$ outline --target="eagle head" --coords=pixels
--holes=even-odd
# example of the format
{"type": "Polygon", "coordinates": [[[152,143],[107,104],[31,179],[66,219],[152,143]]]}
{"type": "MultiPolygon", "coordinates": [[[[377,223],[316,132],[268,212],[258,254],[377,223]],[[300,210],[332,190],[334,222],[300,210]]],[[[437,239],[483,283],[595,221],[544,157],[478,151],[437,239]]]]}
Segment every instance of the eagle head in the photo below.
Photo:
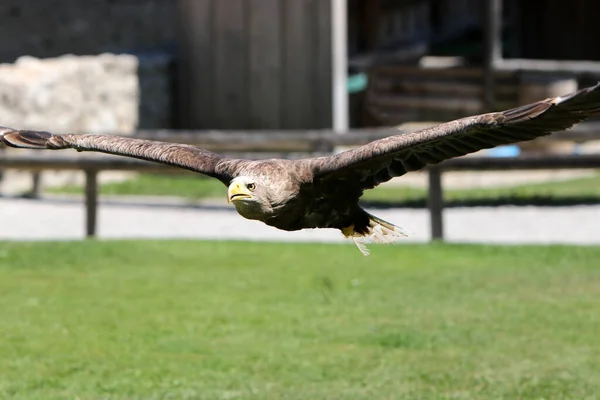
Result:
{"type": "Polygon", "coordinates": [[[268,217],[272,210],[269,200],[268,191],[266,185],[258,179],[248,176],[239,176],[232,180],[228,188],[228,203],[233,203],[240,215],[248,219],[252,219],[263,220],[268,217]]]}

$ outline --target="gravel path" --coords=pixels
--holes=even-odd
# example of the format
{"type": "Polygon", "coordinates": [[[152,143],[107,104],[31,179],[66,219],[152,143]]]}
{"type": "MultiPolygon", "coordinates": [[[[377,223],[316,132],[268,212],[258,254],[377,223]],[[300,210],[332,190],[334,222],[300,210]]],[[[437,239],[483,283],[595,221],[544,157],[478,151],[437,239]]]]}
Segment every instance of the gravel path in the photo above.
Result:
{"type": "MultiPolygon", "coordinates": [[[[169,238],[236,239],[275,241],[344,241],[340,233],[334,230],[310,230],[295,232],[283,232],[254,221],[245,220],[237,214],[233,208],[218,204],[189,205],[172,199],[167,205],[164,200],[145,199],[142,204],[138,198],[134,201],[121,198],[102,200],[99,210],[98,232],[100,238],[169,238]]],[[[449,208],[444,215],[447,241],[490,243],[555,243],[600,244],[600,206],[578,206],[574,207],[511,207],[449,208]]],[[[80,199],[57,198],[37,200],[14,198],[0,198],[0,240],[49,240],[82,239],[84,230],[84,208],[80,199]]],[[[380,209],[371,211],[380,217],[409,229],[414,234],[406,241],[415,242],[426,242],[429,238],[428,212],[418,209],[380,209]]]]}

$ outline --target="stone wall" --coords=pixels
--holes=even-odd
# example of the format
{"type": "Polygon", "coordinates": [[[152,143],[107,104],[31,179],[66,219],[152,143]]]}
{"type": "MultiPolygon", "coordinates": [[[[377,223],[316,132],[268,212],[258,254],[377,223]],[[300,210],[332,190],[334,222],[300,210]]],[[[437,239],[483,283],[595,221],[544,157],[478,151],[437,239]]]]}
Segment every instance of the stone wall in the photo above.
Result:
{"type": "Polygon", "coordinates": [[[137,58],[127,55],[116,55],[105,54],[98,56],[66,56],[44,60],[31,57],[20,57],[15,64],[0,64],[0,119],[2,125],[28,129],[42,129],[63,132],[131,132],[138,126],[138,106],[139,88],[137,74],[138,65],[137,58]]]}
{"type": "MultiPolygon", "coordinates": [[[[139,82],[139,119],[134,128],[175,128],[173,81],[175,77],[174,60],[174,50],[176,46],[176,14],[177,0],[27,0],[0,0],[0,62],[13,63],[22,56],[28,56],[45,59],[58,57],[68,54],[96,56],[103,53],[132,54],[137,58],[137,75],[139,82]]],[[[102,86],[102,74],[91,73],[89,79],[92,89],[102,86]]],[[[119,125],[106,119],[106,130],[119,125]]],[[[59,116],[58,127],[71,116],[59,116]]],[[[65,65],[72,69],[75,58],[71,58],[65,65]]],[[[109,88],[119,91],[118,84],[109,84],[109,88]]],[[[5,97],[7,91],[15,89],[13,84],[11,89],[0,89],[5,97]]],[[[6,104],[0,97],[0,108],[6,109],[6,104]]],[[[0,82],[11,81],[8,77],[0,77],[0,82]]],[[[99,115],[90,115],[84,119],[91,120],[99,115]]],[[[52,68],[53,61],[48,61],[47,68],[52,68]]],[[[98,66],[85,68],[103,68],[98,66]]],[[[7,71],[4,65],[2,71],[7,71]]]]}
{"type": "Polygon", "coordinates": [[[103,54],[96,56],[79,56],[67,55],[55,58],[39,59],[27,56],[21,57],[13,64],[0,64],[0,125],[32,129],[41,129],[61,131],[111,132],[126,133],[139,128],[167,128],[172,125],[173,93],[172,57],[164,54],[158,54],[142,56],[103,54]]]}
{"type": "MultiPolygon", "coordinates": [[[[139,128],[167,128],[171,126],[173,105],[172,84],[172,57],[166,54],[155,53],[141,56],[106,54],[95,56],[81,56],[67,55],[55,58],[41,59],[25,56],[10,64],[0,64],[0,125],[24,129],[37,129],[58,132],[79,132],[128,134],[139,128]]],[[[28,175],[9,171],[0,182],[0,190],[3,194],[18,192],[29,186],[28,175]]],[[[81,183],[81,174],[70,172],[51,172],[44,174],[43,186],[81,183]]],[[[103,173],[103,180],[121,179],[131,174],[115,173],[103,173]]],[[[3,149],[7,151],[23,152],[26,150],[3,149]]]]}
{"type": "MultiPolygon", "coordinates": [[[[0,125],[65,132],[112,132],[127,133],[137,129],[174,128],[174,50],[176,43],[176,0],[0,0],[0,64],[0,90],[0,125]]],[[[0,193],[18,193],[29,186],[29,175],[10,170],[0,180],[0,193]]],[[[43,185],[81,183],[81,174],[68,172],[50,172],[44,174],[43,185]]],[[[101,180],[120,178],[128,174],[106,172],[100,175],[101,180]]]]}

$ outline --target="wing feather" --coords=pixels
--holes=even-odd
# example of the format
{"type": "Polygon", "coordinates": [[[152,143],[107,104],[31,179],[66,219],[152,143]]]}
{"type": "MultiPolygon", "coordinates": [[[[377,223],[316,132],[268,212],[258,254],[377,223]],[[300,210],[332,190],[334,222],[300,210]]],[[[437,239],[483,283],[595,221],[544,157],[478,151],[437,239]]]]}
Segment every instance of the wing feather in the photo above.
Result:
{"type": "Polygon", "coordinates": [[[35,149],[50,149],[55,150],[71,148],[80,151],[90,151],[130,157],[170,165],[200,173],[220,180],[227,185],[231,179],[237,160],[232,160],[220,155],[195,146],[109,135],[81,134],[56,134],[42,131],[22,130],[0,127],[0,138],[2,142],[11,147],[35,149]]]}
{"type": "Polygon", "coordinates": [[[464,155],[492,147],[529,140],[567,129],[588,117],[600,114],[600,84],[580,90],[566,96],[550,98],[501,112],[490,113],[464,118],[410,133],[392,136],[375,141],[363,146],[329,157],[325,157],[313,160],[313,167],[315,178],[325,181],[342,177],[347,180],[353,180],[363,189],[371,188],[375,184],[381,183],[410,171],[420,169],[429,164],[436,164],[448,159],[464,155]]]}

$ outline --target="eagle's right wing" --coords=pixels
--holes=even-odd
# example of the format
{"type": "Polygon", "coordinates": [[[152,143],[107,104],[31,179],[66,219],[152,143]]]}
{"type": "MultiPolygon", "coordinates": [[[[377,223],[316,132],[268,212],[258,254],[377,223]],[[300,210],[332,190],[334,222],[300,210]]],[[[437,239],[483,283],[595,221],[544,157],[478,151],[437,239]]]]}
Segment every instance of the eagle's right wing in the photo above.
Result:
{"type": "Polygon", "coordinates": [[[227,185],[233,177],[234,169],[238,160],[233,160],[195,146],[156,141],[152,141],[111,135],[79,134],[55,134],[43,131],[22,130],[0,127],[0,141],[11,147],[34,149],[50,149],[55,150],[71,148],[80,151],[91,151],[131,157],[154,162],[166,164],[196,172],[218,179],[227,185]]]}

